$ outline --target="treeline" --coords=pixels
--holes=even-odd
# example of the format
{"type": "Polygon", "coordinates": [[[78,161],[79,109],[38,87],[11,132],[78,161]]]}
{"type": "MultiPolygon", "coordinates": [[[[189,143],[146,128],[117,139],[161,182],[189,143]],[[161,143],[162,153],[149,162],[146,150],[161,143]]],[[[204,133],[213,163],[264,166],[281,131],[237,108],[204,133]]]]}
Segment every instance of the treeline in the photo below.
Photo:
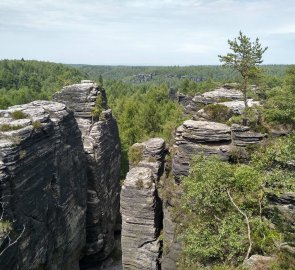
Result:
{"type": "Polygon", "coordinates": [[[12,105],[26,103],[38,99],[50,99],[53,93],[59,90],[64,86],[73,83],[77,83],[82,79],[87,77],[87,75],[81,71],[66,65],[47,62],[33,61],[28,61],[23,59],[21,60],[0,60],[0,108],[2,109],[12,105]]]}
{"type": "MultiPolygon", "coordinates": [[[[152,81],[163,83],[173,81],[173,79],[181,79],[182,76],[189,77],[201,80],[208,80],[221,82],[238,81],[238,74],[230,68],[225,68],[221,66],[208,65],[198,66],[167,66],[163,67],[155,66],[109,66],[87,65],[72,65],[86,73],[92,78],[98,80],[100,75],[107,79],[119,79],[125,81],[132,81],[134,75],[143,74],[152,74],[153,78],[152,81]]],[[[279,78],[283,77],[288,66],[286,65],[265,65],[261,67],[264,73],[267,75],[279,78]]]]}
{"type": "Polygon", "coordinates": [[[128,84],[121,81],[112,80],[114,81],[107,81],[104,86],[107,90],[108,102],[118,122],[119,129],[122,146],[122,179],[128,171],[128,150],[134,143],[143,141],[149,138],[158,136],[164,138],[168,143],[173,138],[175,129],[180,125],[183,120],[183,110],[181,106],[169,99],[169,89],[167,85],[149,86],[128,84]]]}

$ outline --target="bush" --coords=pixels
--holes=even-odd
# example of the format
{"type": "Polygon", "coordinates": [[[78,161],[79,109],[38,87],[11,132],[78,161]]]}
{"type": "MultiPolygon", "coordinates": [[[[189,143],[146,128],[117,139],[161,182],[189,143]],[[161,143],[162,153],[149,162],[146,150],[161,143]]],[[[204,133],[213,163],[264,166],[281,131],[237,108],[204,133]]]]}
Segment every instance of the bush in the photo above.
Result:
{"type": "Polygon", "coordinates": [[[133,165],[135,166],[142,160],[143,156],[143,146],[141,145],[134,145],[129,149],[128,154],[129,162],[133,165]]]}
{"type": "Polygon", "coordinates": [[[32,121],[32,125],[34,129],[34,130],[39,131],[42,129],[42,123],[39,121],[34,121],[33,123],[32,121]]]}
{"type": "Polygon", "coordinates": [[[231,111],[227,106],[220,104],[208,104],[210,105],[206,105],[203,109],[204,111],[208,116],[209,120],[217,122],[225,123],[232,115],[231,111]]]}
{"type": "Polygon", "coordinates": [[[102,112],[104,108],[103,99],[101,94],[99,94],[96,99],[95,105],[93,109],[92,108],[92,113],[93,119],[97,121],[102,119],[99,118],[101,118],[102,112]]]}
{"type": "MultiPolygon", "coordinates": [[[[191,169],[189,175],[183,179],[182,184],[183,190],[182,203],[182,210],[184,214],[182,221],[183,227],[182,235],[184,242],[182,260],[190,270],[192,265],[200,265],[199,269],[206,267],[213,270],[212,265],[227,265],[238,266],[245,259],[249,245],[247,222],[250,226],[250,234],[252,245],[251,254],[274,255],[278,249],[274,243],[294,242],[289,230],[276,221],[275,216],[269,216],[267,194],[280,194],[284,192],[295,192],[294,180],[295,172],[289,169],[288,164],[295,159],[295,134],[287,138],[280,139],[254,153],[252,159],[248,165],[242,164],[231,164],[221,161],[216,157],[197,156],[191,163],[191,169]],[[243,216],[240,211],[244,212],[243,216]]],[[[290,268],[273,268],[277,269],[292,269],[290,268]]]]}
{"type": "Polygon", "coordinates": [[[241,125],[248,126],[254,131],[262,133],[268,133],[268,130],[265,124],[262,120],[262,117],[260,108],[253,107],[249,107],[244,110],[244,111],[242,115],[236,116],[231,117],[227,122],[228,125],[237,124],[241,125]]]}
{"type": "Polygon", "coordinates": [[[20,125],[11,125],[7,124],[3,124],[1,125],[0,126],[0,131],[2,132],[6,132],[16,130],[18,130],[24,127],[20,125]]]}
{"type": "Polygon", "coordinates": [[[15,112],[11,112],[10,115],[14,120],[23,119],[27,118],[27,115],[21,111],[13,111],[15,112]]]}

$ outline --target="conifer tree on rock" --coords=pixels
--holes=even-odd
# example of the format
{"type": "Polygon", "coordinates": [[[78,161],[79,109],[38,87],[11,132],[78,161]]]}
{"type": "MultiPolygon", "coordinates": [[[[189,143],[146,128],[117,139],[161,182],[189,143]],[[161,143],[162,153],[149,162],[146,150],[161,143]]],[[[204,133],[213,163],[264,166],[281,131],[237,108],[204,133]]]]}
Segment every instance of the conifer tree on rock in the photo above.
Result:
{"type": "Polygon", "coordinates": [[[241,89],[243,93],[243,97],[246,108],[248,106],[247,101],[247,93],[248,89],[249,81],[258,70],[258,65],[263,62],[262,57],[263,53],[269,48],[267,47],[263,48],[260,43],[258,38],[256,38],[255,42],[251,42],[250,38],[245,35],[240,31],[238,37],[233,40],[228,40],[229,47],[232,52],[228,53],[224,56],[218,55],[219,59],[223,64],[225,66],[231,67],[239,72],[242,78],[241,89]]]}

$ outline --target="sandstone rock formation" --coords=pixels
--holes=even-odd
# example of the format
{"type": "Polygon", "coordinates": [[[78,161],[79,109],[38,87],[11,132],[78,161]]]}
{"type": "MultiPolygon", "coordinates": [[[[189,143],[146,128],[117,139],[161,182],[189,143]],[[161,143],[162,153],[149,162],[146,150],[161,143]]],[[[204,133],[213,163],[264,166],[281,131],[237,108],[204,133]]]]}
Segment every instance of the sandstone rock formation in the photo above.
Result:
{"type": "MultiPolygon", "coordinates": [[[[6,202],[4,218],[11,221],[15,220],[13,227],[12,239],[16,238],[25,227],[24,232],[18,242],[5,251],[0,258],[0,269],[79,269],[80,254],[85,242],[86,185],[87,179],[81,134],[73,114],[61,103],[42,101],[36,101],[25,105],[15,106],[0,112],[0,125],[1,129],[0,136],[0,198],[6,202]],[[13,119],[16,111],[24,119],[13,119]]],[[[3,249],[8,241],[2,245],[3,249]]]]}
{"type": "Polygon", "coordinates": [[[181,177],[188,174],[190,161],[193,156],[199,153],[204,153],[207,155],[216,154],[220,156],[223,160],[228,160],[231,140],[231,132],[230,127],[224,124],[212,122],[205,121],[201,121],[187,120],[177,129],[176,134],[174,150],[176,152],[172,162],[172,167],[174,176],[177,181],[179,181],[181,177]]]}
{"type": "MultiPolygon", "coordinates": [[[[231,111],[235,114],[239,115],[243,114],[244,110],[245,110],[245,106],[244,101],[238,100],[234,100],[236,101],[231,101],[221,102],[217,103],[223,105],[231,109],[231,111]]],[[[260,106],[260,102],[259,101],[255,101],[252,99],[247,99],[247,103],[248,107],[259,106],[260,106]]]]}
{"type": "Polygon", "coordinates": [[[98,261],[108,257],[114,246],[114,234],[119,215],[120,171],[120,142],[116,120],[113,117],[110,109],[108,109],[106,95],[104,89],[89,81],[82,81],[83,83],[64,87],[61,92],[55,94],[54,99],[65,104],[73,110],[79,127],[82,133],[82,139],[87,161],[87,206],[86,233],[87,239],[85,252],[87,256],[84,261],[85,264],[98,261]],[[102,109],[98,119],[93,118],[93,112],[97,98],[100,102],[99,105],[102,109]]]}
{"type": "Polygon", "coordinates": [[[162,211],[162,204],[159,197],[157,187],[159,179],[163,172],[165,153],[165,143],[163,139],[158,138],[154,138],[144,143],[135,145],[142,151],[141,159],[128,173],[122,187],[121,196],[122,232],[122,260],[124,269],[140,269],[145,270],[160,269],[161,246],[162,246],[160,234],[161,233],[163,216],[162,211]]]}
{"type": "MultiPolygon", "coordinates": [[[[65,87],[53,98],[59,102],[37,101],[23,105],[14,106],[0,112],[0,201],[5,203],[4,219],[13,222],[13,229],[11,233],[12,240],[20,236],[19,240],[5,251],[5,256],[0,256],[0,269],[67,269],[71,270],[79,269],[79,260],[82,267],[87,264],[99,261],[107,257],[113,249],[115,230],[120,229],[119,222],[119,202],[120,142],[116,122],[107,106],[105,91],[89,80],[82,83],[65,87]]],[[[8,238],[0,238],[0,253],[8,244],[8,238]]],[[[3,212],[1,208],[0,216],[3,212]]]]}

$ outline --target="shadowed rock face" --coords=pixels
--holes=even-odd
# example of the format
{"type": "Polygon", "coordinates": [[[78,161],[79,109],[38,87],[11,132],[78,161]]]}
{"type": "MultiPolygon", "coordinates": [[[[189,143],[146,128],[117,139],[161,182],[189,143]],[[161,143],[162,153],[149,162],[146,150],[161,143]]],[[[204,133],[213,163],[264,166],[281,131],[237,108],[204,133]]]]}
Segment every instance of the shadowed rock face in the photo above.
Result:
{"type": "Polygon", "coordinates": [[[162,204],[158,195],[157,186],[160,177],[163,173],[165,153],[166,152],[164,139],[154,138],[141,144],[137,144],[135,147],[141,147],[142,151],[142,160],[129,171],[122,187],[121,196],[122,232],[122,236],[121,240],[122,246],[122,260],[124,269],[140,269],[145,270],[160,269],[161,246],[160,233],[162,226],[163,215],[162,212],[162,204]]]}
{"type": "Polygon", "coordinates": [[[120,140],[116,121],[113,117],[110,109],[108,109],[106,97],[104,89],[89,81],[82,81],[82,83],[68,86],[63,88],[61,92],[57,93],[54,97],[54,99],[65,104],[74,111],[74,114],[82,134],[83,145],[87,161],[87,208],[86,229],[87,241],[86,239],[85,257],[82,263],[84,265],[90,264],[106,258],[112,252],[114,245],[114,232],[116,228],[117,219],[119,215],[120,189],[120,140]],[[101,103],[103,110],[98,120],[93,120],[92,113],[97,97],[100,97],[101,103]]]}
{"type": "Polygon", "coordinates": [[[14,240],[21,232],[24,225],[25,231],[17,243],[6,250],[0,258],[0,269],[79,269],[79,260],[81,251],[85,243],[86,186],[87,179],[81,134],[72,112],[66,109],[65,105],[56,102],[36,101],[28,104],[11,107],[7,110],[0,112],[0,125],[18,126],[19,130],[0,132],[0,198],[7,203],[5,210],[5,219],[15,220],[12,236],[14,240]],[[25,117],[24,119],[12,120],[13,111],[22,111],[25,117]]]}

